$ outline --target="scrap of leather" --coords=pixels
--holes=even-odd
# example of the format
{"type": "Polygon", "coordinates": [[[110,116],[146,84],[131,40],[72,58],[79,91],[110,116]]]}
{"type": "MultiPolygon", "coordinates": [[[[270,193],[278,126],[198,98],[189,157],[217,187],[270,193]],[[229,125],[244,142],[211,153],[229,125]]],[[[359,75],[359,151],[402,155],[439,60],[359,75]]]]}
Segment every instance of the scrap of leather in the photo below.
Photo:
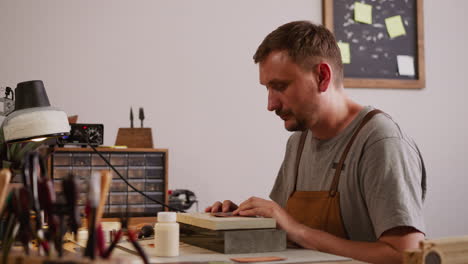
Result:
{"type": "Polygon", "coordinates": [[[230,258],[230,260],[237,262],[243,263],[262,262],[279,261],[286,260],[286,258],[272,256],[269,256],[265,257],[250,257],[234,258],[230,258]]]}
{"type": "Polygon", "coordinates": [[[220,217],[257,217],[255,216],[247,216],[235,215],[234,216],[232,212],[217,212],[215,213],[211,213],[210,212],[211,216],[220,217]]]}
{"type": "Polygon", "coordinates": [[[219,217],[230,217],[234,216],[232,212],[214,212],[216,213],[211,213],[212,216],[219,217]]]}

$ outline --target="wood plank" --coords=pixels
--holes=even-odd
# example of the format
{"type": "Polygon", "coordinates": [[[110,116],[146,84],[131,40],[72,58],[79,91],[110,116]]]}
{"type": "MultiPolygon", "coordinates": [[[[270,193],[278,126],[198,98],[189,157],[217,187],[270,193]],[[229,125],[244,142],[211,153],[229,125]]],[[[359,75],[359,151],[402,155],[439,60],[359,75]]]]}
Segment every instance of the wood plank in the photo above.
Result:
{"type": "Polygon", "coordinates": [[[468,255],[468,236],[462,236],[460,237],[453,237],[443,238],[428,240],[424,240],[420,242],[419,249],[408,251],[405,252],[403,262],[405,264],[437,263],[447,263],[460,264],[467,263],[468,255]]]}
{"type": "Polygon", "coordinates": [[[271,218],[253,217],[217,217],[213,216],[208,213],[177,213],[177,221],[183,223],[212,230],[223,230],[246,229],[253,229],[272,228],[276,228],[276,223],[275,219],[271,218]]]}

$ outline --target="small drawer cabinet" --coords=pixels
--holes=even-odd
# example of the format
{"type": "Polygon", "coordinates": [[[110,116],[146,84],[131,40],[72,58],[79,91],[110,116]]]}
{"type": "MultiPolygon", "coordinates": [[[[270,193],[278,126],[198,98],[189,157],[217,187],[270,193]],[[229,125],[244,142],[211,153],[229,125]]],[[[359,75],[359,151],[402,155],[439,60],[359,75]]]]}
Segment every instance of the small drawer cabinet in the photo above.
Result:
{"type": "MultiPolygon", "coordinates": [[[[112,181],[104,212],[104,217],[118,217],[124,215],[127,209],[130,216],[156,216],[157,212],[166,210],[163,206],[147,198],[136,192],[121,179],[107,164],[101,157],[90,148],[53,148],[48,163],[50,175],[53,180],[55,189],[59,197],[62,191],[61,184],[62,179],[71,173],[79,177],[81,191],[78,203],[84,210],[88,189],[88,184],[91,174],[105,170],[109,170],[112,175],[112,181]]],[[[168,186],[167,178],[168,150],[164,149],[128,148],[129,149],[96,148],[117,170],[126,180],[138,190],[148,195],[152,199],[168,204],[167,186],[168,186]]]]}

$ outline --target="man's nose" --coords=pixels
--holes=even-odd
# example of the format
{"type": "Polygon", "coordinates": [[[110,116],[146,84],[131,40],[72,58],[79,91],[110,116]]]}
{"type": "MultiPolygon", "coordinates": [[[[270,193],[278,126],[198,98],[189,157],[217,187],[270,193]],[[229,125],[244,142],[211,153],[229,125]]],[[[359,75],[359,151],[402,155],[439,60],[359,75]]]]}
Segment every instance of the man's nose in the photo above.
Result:
{"type": "Polygon", "coordinates": [[[268,91],[268,103],[267,107],[268,111],[274,111],[278,109],[279,109],[280,103],[276,95],[275,96],[275,91],[272,91],[270,88],[268,91]]]}

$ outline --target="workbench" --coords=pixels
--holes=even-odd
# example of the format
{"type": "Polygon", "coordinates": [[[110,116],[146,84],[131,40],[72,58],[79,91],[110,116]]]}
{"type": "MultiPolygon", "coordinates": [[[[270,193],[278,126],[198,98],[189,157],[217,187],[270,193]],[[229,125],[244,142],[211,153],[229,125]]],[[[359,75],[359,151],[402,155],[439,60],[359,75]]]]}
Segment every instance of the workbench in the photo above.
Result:
{"type": "MultiPolygon", "coordinates": [[[[311,263],[342,264],[365,264],[365,262],[358,261],[343,257],[329,254],[313,250],[303,249],[288,249],[284,251],[276,252],[237,254],[224,254],[180,242],[180,253],[178,257],[155,257],[154,239],[151,238],[138,241],[144,249],[149,259],[150,263],[197,264],[239,264],[229,259],[234,258],[257,257],[277,257],[284,258],[286,260],[265,262],[256,262],[254,263],[267,264],[311,263]]],[[[84,248],[74,242],[67,242],[64,246],[66,253],[64,259],[48,259],[47,263],[72,263],[89,264],[93,263],[100,264],[109,264],[122,263],[139,264],[143,263],[134,249],[129,242],[120,242],[114,250],[111,259],[107,261],[98,258],[94,261],[90,261],[82,258],[84,248]]],[[[21,263],[41,264],[46,263],[44,257],[39,257],[34,253],[29,257],[24,256],[23,249],[18,247],[12,253],[8,262],[21,263]],[[22,256],[19,260],[17,256],[22,256]]]]}
{"type": "MultiPolygon", "coordinates": [[[[301,263],[316,263],[339,264],[362,264],[363,262],[352,260],[348,258],[337,256],[313,250],[303,249],[288,249],[285,251],[275,252],[240,254],[224,254],[183,243],[180,243],[180,255],[177,257],[154,257],[154,243],[152,239],[140,241],[140,243],[144,248],[149,258],[151,263],[178,263],[176,264],[192,262],[190,263],[230,264],[238,262],[231,261],[230,258],[274,256],[286,258],[287,260],[267,262],[257,262],[255,263],[274,264],[301,263]]],[[[114,257],[121,257],[131,259],[131,263],[137,264],[142,263],[129,243],[123,241],[116,249],[113,254],[114,257]]]]}
{"type": "MultiPolygon", "coordinates": [[[[286,251],[276,252],[255,253],[241,254],[223,254],[207,249],[180,242],[180,253],[178,257],[156,257],[154,253],[154,239],[147,240],[141,240],[140,243],[149,257],[151,263],[179,263],[197,262],[201,263],[219,264],[238,263],[230,260],[233,257],[251,257],[270,256],[283,257],[287,260],[272,262],[258,262],[256,263],[273,264],[302,263],[352,264],[362,264],[362,262],[339,256],[329,254],[313,250],[303,249],[287,249],[286,251]]],[[[114,250],[113,256],[131,259],[131,263],[142,263],[129,242],[121,242],[118,247],[114,250]]],[[[148,224],[152,225],[156,222],[156,218],[132,218],[130,223],[134,226],[141,226],[144,224],[148,224]]]]}

